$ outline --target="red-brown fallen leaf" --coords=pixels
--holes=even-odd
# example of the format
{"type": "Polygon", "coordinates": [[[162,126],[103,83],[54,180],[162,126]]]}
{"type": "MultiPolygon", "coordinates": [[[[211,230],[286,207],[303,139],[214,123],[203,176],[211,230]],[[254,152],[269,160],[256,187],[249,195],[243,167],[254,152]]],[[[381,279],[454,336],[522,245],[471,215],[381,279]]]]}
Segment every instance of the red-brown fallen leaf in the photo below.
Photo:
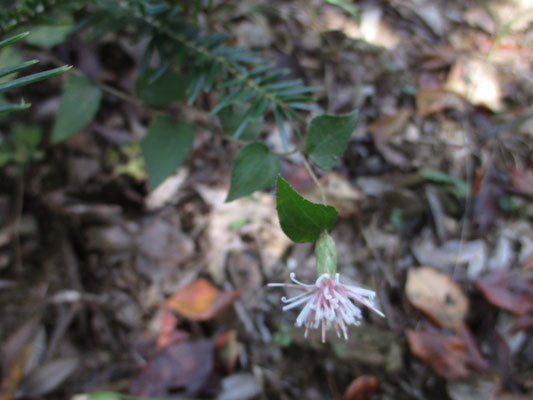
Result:
{"type": "Polygon", "coordinates": [[[378,388],[378,381],[376,377],[368,375],[363,375],[353,380],[350,384],[346,390],[344,395],[343,400],[369,400],[378,388]]]}
{"type": "Polygon", "coordinates": [[[186,318],[194,320],[207,320],[213,318],[221,311],[229,306],[239,295],[239,291],[221,291],[206,280],[201,278],[185,287],[180,289],[165,302],[166,307],[170,308],[186,318]]]}
{"type": "Polygon", "coordinates": [[[533,312],[533,276],[509,271],[498,271],[474,281],[475,286],[483,293],[488,302],[496,306],[507,310],[519,315],[525,315],[533,312]]]}
{"type": "Polygon", "coordinates": [[[533,168],[526,169],[514,169],[509,172],[509,177],[513,186],[515,190],[522,194],[529,196],[533,198],[533,168]]]}
{"type": "Polygon", "coordinates": [[[410,268],[409,270],[405,289],[408,300],[416,307],[421,310],[442,327],[458,330],[462,325],[465,317],[468,311],[468,298],[464,295],[460,286],[448,275],[429,267],[410,268]]]}
{"type": "Polygon", "coordinates": [[[468,376],[469,372],[467,365],[468,358],[467,353],[467,345],[463,339],[456,335],[452,335],[427,331],[415,331],[408,328],[405,332],[408,344],[412,353],[423,361],[427,365],[434,370],[436,374],[447,379],[455,379],[468,376]]]}
{"type": "Polygon", "coordinates": [[[156,345],[156,349],[160,350],[164,347],[172,343],[176,343],[180,341],[188,338],[188,334],[182,331],[177,331],[176,329],[178,322],[178,320],[171,310],[165,309],[167,310],[163,310],[163,315],[159,334],[156,345]]]}
{"type": "Polygon", "coordinates": [[[485,168],[479,168],[476,172],[473,186],[474,200],[472,215],[472,226],[475,234],[483,234],[494,222],[499,213],[498,199],[503,193],[502,185],[491,176],[491,173],[486,171],[485,168]]]}
{"type": "Polygon", "coordinates": [[[489,365],[482,355],[467,326],[463,322],[455,334],[444,331],[423,330],[419,331],[415,331],[411,329],[406,329],[406,335],[408,343],[412,353],[433,369],[438,375],[448,379],[454,379],[466,376],[473,370],[479,372],[485,372],[489,369],[489,365]]]}
{"type": "Polygon", "coordinates": [[[459,329],[458,333],[465,343],[467,347],[468,365],[474,369],[480,372],[484,372],[489,369],[489,365],[481,353],[477,345],[474,340],[470,331],[464,322],[459,329]]]}
{"type": "Polygon", "coordinates": [[[130,381],[130,394],[141,396],[163,397],[181,395],[188,397],[197,395],[204,386],[212,371],[213,365],[213,340],[201,340],[197,341],[182,341],[176,344],[172,344],[164,348],[150,360],[144,369],[130,381]]]}

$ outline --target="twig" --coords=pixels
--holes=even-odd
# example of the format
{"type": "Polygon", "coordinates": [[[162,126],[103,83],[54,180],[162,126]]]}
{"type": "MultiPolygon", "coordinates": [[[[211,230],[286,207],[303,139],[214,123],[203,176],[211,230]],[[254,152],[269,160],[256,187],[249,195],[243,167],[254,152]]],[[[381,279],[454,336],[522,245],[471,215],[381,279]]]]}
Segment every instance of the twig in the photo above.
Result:
{"type": "Polygon", "coordinates": [[[24,202],[24,173],[22,173],[16,184],[14,200],[12,228],[13,230],[13,243],[14,259],[15,271],[19,274],[21,274],[23,269],[22,260],[21,248],[20,243],[20,235],[19,231],[20,227],[20,223],[22,215],[24,202]]]}
{"type": "MultiPolygon", "coordinates": [[[[452,276],[455,276],[458,267],[460,263],[460,255],[463,250],[463,247],[466,240],[467,230],[473,207],[473,202],[475,201],[473,191],[473,177],[474,173],[471,161],[471,157],[467,157],[465,164],[466,172],[466,178],[469,189],[467,197],[465,200],[465,206],[464,213],[461,219],[459,246],[452,269],[452,276]]],[[[468,147],[468,141],[466,135],[466,130],[463,130],[462,138],[464,147],[468,147]]],[[[489,166],[493,159],[495,150],[493,149],[489,159],[489,166]]],[[[480,185],[483,185],[488,175],[487,170],[480,185]]]]}

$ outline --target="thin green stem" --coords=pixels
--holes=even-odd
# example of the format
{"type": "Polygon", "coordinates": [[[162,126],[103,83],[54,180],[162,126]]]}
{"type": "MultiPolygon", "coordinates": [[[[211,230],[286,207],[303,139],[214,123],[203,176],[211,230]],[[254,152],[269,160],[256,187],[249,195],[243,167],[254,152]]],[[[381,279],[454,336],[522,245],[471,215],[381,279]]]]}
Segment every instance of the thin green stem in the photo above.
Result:
{"type": "Polygon", "coordinates": [[[296,148],[290,151],[285,152],[281,152],[271,151],[270,153],[274,155],[281,156],[287,156],[295,154],[302,151],[301,150],[301,149],[297,147],[296,148]]]}
{"type": "Polygon", "coordinates": [[[312,178],[314,182],[318,188],[321,196],[321,200],[323,204],[326,204],[326,199],[324,190],[322,186],[307,160],[306,161],[305,154],[303,158],[304,165],[306,169],[312,178]]]}

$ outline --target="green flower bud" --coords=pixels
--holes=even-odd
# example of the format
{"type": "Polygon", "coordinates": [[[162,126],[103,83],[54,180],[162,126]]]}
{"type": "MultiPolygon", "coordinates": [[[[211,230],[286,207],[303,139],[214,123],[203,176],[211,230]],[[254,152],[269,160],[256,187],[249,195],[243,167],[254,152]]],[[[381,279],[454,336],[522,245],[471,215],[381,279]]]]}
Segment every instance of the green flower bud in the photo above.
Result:
{"type": "Polygon", "coordinates": [[[324,230],[316,242],[315,249],[316,262],[317,278],[326,273],[332,276],[336,273],[337,256],[335,243],[332,237],[324,230]]]}

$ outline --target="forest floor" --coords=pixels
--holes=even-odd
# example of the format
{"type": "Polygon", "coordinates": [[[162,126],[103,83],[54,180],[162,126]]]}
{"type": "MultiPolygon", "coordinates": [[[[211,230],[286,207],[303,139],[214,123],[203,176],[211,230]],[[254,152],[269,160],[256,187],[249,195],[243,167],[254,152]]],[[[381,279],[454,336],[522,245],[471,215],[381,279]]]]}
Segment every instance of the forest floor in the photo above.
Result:
{"type": "MultiPolygon", "coordinates": [[[[341,214],[331,233],[337,244],[339,270],[347,280],[376,291],[383,318],[365,310],[362,325],[350,328],[347,342],[330,331],[324,344],[315,330],[305,340],[304,329],[294,326],[297,310],[281,311],[284,290],[266,285],[270,282],[288,282],[292,271],[301,282],[312,283],[316,278],[312,244],[293,244],[279,228],[273,189],[224,204],[230,181],[231,161],[240,146],[222,137],[220,122],[208,113],[212,98],[201,95],[194,108],[178,102],[166,110],[195,123],[194,149],[184,164],[157,190],[149,192],[138,144],[154,111],[137,103],[133,96],[140,46],[117,34],[91,44],[78,35],[46,51],[26,44],[17,50],[22,56],[43,59],[41,66],[69,63],[99,83],[116,88],[122,95],[103,90],[103,104],[95,120],[82,132],[55,146],[48,139],[58,105],[63,75],[15,92],[32,103],[32,108],[0,120],[1,136],[37,125],[44,136],[37,156],[23,169],[13,164],[0,169],[0,284],[1,398],[88,400],[90,393],[108,391],[149,397],[232,400],[261,399],[413,399],[448,400],[527,399],[533,394],[533,14],[527,0],[485,2],[392,0],[358,2],[354,15],[330,1],[240,1],[211,16],[210,26],[230,33],[237,44],[258,50],[278,67],[287,67],[308,85],[321,86],[317,103],[330,114],[359,110],[359,121],[346,152],[333,172],[319,175],[329,201],[341,214]]],[[[317,190],[298,156],[284,157],[281,174],[306,198],[318,199],[317,190]]],[[[268,113],[259,128],[270,148],[283,152],[273,117],[268,113]]]]}

